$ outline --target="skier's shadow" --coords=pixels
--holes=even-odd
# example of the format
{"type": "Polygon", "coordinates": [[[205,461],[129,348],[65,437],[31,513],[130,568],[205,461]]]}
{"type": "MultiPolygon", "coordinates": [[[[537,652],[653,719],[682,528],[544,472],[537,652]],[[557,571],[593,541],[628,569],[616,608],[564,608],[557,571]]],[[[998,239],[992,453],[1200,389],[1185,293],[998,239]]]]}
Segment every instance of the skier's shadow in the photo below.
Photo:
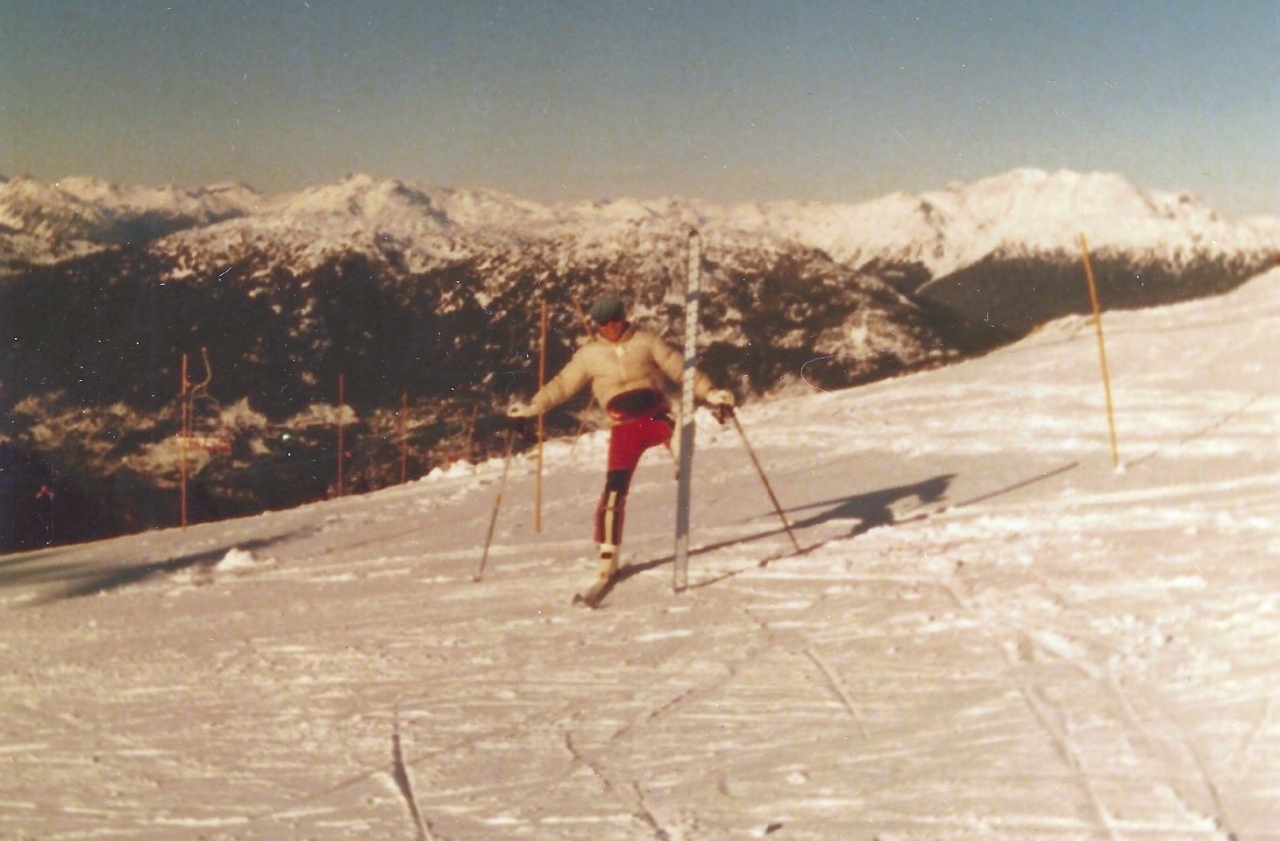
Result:
{"type": "MultiPolygon", "coordinates": [[[[919,482],[847,497],[818,502],[787,509],[787,514],[822,509],[809,516],[793,521],[788,517],[793,533],[838,521],[852,522],[851,528],[846,535],[827,536],[795,552],[786,551],[758,562],[756,566],[762,567],[784,557],[807,554],[835,539],[856,537],[877,528],[924,520],[941,510],[963,508],[982,503],[1062,475],[1079,467],[1079,462],[1071,462],[1054,469],[979,496],[941,506],[957,474],[944,474],[919,482]]],[[[708,553],[785,534],[785,528],[779,527],[747,536],[704,545],[690,551],[690,556],[708,553]]],[[[649,561],[624,567],[606,590],[611,590],[614,584],[639,574],[674,562],[674,554],[649,561]]],[[[689,586],[690,589],[710,586],[742,572],[737,570],[689,586]]]]}
{"type": "Polygon", "coordinates": [[[853,521],[854,524],[845,538],[856,537],[876,528],[923,518],[927,514],[918,510],[944,498],[948,489],[955,478],[955,474],[943,474],[920,482],[839,499],[824,501],[789,509],[796,512],[823,508],[819,513],[791,522],[793,531],[816,527],[834,521],[853,521]],[[905,508],[906,501],[913,498],[917,501],[909,509],[905,508]]]}
{"type": "MultiPolygon", "coordinates": [[[[786,510],[787,514],[822,509],[810,516],[797,520],[788,519],[793,533],[836,521],[852,522],[849,532],[841,537],[854,538],[876,528],[917,520],[928,516],[927,511],[918,510],[943,499],[956,474],[942,474],[923,481],[847,497],[812,503],[786,510]],[[915,499],[914,505],[907,501],[915,499]]],[[[691,557],[786,534],[786,530],[780,526],[759,533],[700,546],[690,551],[691,557]]],[[[673,562],[674,554],[657,559],[624,567],[614,579],[614,583],[673,562]]],[[[830,535],[817,543],[790,554],[805,554],[835,538],[830,535]]],[[[773,559],[766,559],[758,564],[763,567],[773,559]]]]}

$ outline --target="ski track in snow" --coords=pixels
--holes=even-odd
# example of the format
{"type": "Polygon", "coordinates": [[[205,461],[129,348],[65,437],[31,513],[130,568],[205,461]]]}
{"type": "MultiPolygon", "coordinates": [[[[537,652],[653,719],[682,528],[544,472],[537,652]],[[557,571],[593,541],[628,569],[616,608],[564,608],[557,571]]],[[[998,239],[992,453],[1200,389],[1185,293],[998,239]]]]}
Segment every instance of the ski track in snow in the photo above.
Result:
{"type": "Polygon", "coordinates": [[[1222,298],[1106,318],[1123,472],[1112,471],[1093,331],[1071,318],[985,359],[855,390],[750,406],[741,415],[804,551],[795,556],[735,432],[700,415],[689,590],[671,593],[673,462],[663,453],[648,455],[633,485],[623,562],[632,568],[596,612],[569,605],[591,573],[589,521],[599,489],[603,436],[548,445],[543,534],[532,530],[533,458],[514,459],[484,582],[473,582],[502,464],[459,465],[410,485],[272,515],[0,558],[0,698],[0,837],[22,839],[128,838],[733,839],[1280,839],[1280,391],[1274,379],[1280,271],[1222,298]]]}

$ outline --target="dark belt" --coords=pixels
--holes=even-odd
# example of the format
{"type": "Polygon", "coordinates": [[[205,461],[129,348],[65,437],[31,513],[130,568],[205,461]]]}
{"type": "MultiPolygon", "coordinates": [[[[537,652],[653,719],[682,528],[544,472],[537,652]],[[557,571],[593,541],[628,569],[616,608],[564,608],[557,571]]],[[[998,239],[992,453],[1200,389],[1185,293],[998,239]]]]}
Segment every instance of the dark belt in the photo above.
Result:
{"type": "Polygon", "coordinates": [[[607,403],[606,410],[610,417],[616,420],[629,420],[656,416],[667,411],[667,401],[665,395],[657,389],[643,388],[628,391],[618,394],[607,403]]]}

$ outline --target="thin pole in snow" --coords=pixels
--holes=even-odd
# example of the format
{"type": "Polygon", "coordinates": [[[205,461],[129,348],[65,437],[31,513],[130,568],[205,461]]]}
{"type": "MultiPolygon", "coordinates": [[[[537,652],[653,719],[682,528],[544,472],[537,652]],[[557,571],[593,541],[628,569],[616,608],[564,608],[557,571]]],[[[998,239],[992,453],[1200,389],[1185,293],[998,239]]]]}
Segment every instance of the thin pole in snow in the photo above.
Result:
{"type": "Polygon", "coordinates": [[[188,454],[187,450],[190,433],[191,417],[191,409],[188,397],[190,386],[188,374],[188,356],[184,353],[181,357],[181,373],[180,394],[181,412],[179,440],[180,444],[180,526],[184,531],[187,526],[187,504],[188,454]]]}
{"type": "Polygon", "coordinates": [[[468,423],[464,446],[462,452],[461,457],[463,461],[471,462],[473,452],[473,447],[474,433],[479,404],[473,404],[471,416],[468,423]]]}
{"type": "Polygon", "coordinates": [[[473,581],[480,582],[483,578],[498,517],[504,494],[512,455],[516,428],[508,429],[506,440],[502,472],[492,509],[490,521],[484,544],[483,552],[476,572],[473,577],[473,581]]]}
{"type": "Polygon", "coordinates": [[[344,434],[344,424],[343,407],[345,402],[344,391],[344,373],[338,373],[338,407],[337,430],[337,463],[336,494],[339,498],[343,496],[344,474],[344,451],[345,447],[344,434]]]}
{"type": "MultiPolygon", "coordinates": [[[[571,297],[571,301],[586,332],[587,341],[591,339],[595,332],[591,322],[583,309],[579,300],[576,295],[571,297]]],[[[587,409],[581,414],[579,425],[572,448],[576,446],[578,441],[585,431],[588,416],[597,403],[593,393],[588,402],[587,409]]]]}
{"type": "Polygon", "coordinates": [[[401,409],[399,421],[399,429],[401,445],[400,474],[400,483],[403,484],[407,482],[407,460],[408,448],[407,425],[407,391],[402,391],[402,396],[401,409]]]}
{"type": "Polygon", "coordinates": [[[212,373],[207,348],[201,347],[201,354],[205,369],[205,379],[199,383],[193,383],[189,376],[188,354],[181,355],[181,366],[180,401],[181,405],[180,434],[180,525],[184,531],[188,524],[188,484],[189,478],[188,449],[194,437],[193,414],[193,403],[197,392],[204,390],[212,380],[212,373]]]}
{"type": "Polygon", "coordinates": [[[732,421],[755,468],[796,553],[800,553],[802,551],[784,511],[769,481],[761,463],[749,441],[736,413],[730,410],[728,415],[732,421]]]}
{"type": "MultiPolygon", "coordinates": [[[[541,413],[537,416],[537,461],[535,503],[535,533],[542,533],[542,497],[544,441],[544,419],[541,413]]],[[[541,301],[539,356],[539,391],[545,385],[547,352],[548,322],[548,310],[547,303],[545,299],[541,301]]]]}
{"type": "Polygon", "coordinates": [[[1122,470],[1118,449],[1118,442],[1114,414],[1111,385],[1102,324],[1102,314],[1094,274],[1092,270],[1086,238],[1081,233],[1080,243],[1093,312],[1103,380],[1110,439],[1113,468],[1117,471],[1122,470]]]}

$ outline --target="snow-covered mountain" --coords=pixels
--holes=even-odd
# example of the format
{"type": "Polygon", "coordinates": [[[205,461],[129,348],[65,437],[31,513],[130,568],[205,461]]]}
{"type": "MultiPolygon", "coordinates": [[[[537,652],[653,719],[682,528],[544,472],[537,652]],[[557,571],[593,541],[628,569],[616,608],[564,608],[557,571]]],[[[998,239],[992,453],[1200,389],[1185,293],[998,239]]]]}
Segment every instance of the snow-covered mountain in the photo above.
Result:
{"type": "Polygon", "coordinates": [[[252,276],[265,277],[283,265],[296,275],[355,253],[412,275],[471,261],[493,277],[617,268],[619,263],[652,278],[680,263],[670,247],[690,225],[704,231],[708,255],[733,267],[767,264],[792,251],[820,252],[845,270],[873,276],[944,306],[961,316],[1021,334],[1047,319],[1083,308],[1079,282],[1080,236],[1087,237],[1105,300],[1111,306],[1141,306],[1223,291],[1272,264],[1280,250],[1280,220],[1269,217],[1230,221],[1189,194],[1143,190],[1117,174],[1027,169],[914,195],[898,193],[851,205],[788,202],[723,206],[690,199],[619,200],[543,205],[488,190],[464,190],[356,175],[289,194],[261,196],[239,185],[194,191],[116,187],[94,179],[67,179],[50,186],[23,177],[0,184],[0,267],[54,262],[103,250],[144,244],[169,280],[221,276],[229,265],[240,265],[252,276]],[[1059,279],[1036,283],[1040,267],[1059,279]]]}
{"type": "MultiPolygon", "coordinates": [[[[1077,238],[1087,235],[1105,307],[1141,307],[1226,291],[1273,264],[1280,247],[1280,220],[1225,220],[1190,196],[1143,191],[1116,175],[1018,171],[917,196],[897,194],[849,206],[786,203],[721,206],[691,199],[617,200],[544,205],[491,191],[449,188],[360,175],[271,197],[236,185],[197,190],[117,187],[95,179],[66,179],[50,185],[22,177],[0,182],[0,404],[11,421],[0,437],[54,461],[53,475],[95,470],[119,486],[149,486],[163,500],[176,480],[172,459],[150,455],[172,438],[180,360],[207,352],[213,369],[206,423],[234,439],[231,459],[213,460],[202,475],[222,492],[222,511],[286,504],[325,494],[333,443],[307,419],[325,415],[344,375],[365,462],[384,465],[403,400],[409,399],[422,470],[455,452],[475,429],[498,429],[502,403],[535,387],[538,300],[550,304],[549,365],[561,365],[583,335],[577,308],[605,290],[626,293],[636,319],[674,339],[678,336],[689,229],[700,231],[704,259],[703,368],[744,397],[847,386],[956,361],[1011,340],[1056,317],[1089,309],[1077,238]],[[271,482],[294,495],[267,492],[271,482]]],[[[383,468],[369,467],[372,487],[386,481],[383,468]]],[[[556,428],[575,428],[580,421],[564,415],[556,428]]]]}
{"type": "Polygon", "coordinates": [[[357,249],[375,257],[388,240],[402,243],[418,267],[470,251],[530,241],[556,241],[570,249],[563,261],[580,261],[628,247],[627,237],[658,225],[699,226],[715,240],[749,239],[775,247],[780,239],[823,250],[839,263],[857,269],[894,264],[918,264],[935,281],[985,260],[1078,255],[1080,235],[1086,235],[1092,250],[1176,269],[1205,259],[1252,260],[1280,249],[1280,220],[1271,216],[1229,221],[1191,194],[1144,190],[1114,173],[1049,172],[1028,168],[916,195],[896,193],[858,204],[784,202],[722,206],[691,199],[619,200],[544,205],[489,190],[465,190],[356,175],[289,194],[264,196],[238,184],[185,192],[174,188],[118,187],[94,178],[68,178],[51,185],[22,177],[0,181],[0,242],[20,235],[47,246],[47,252],[21,258],[44,263],[93,249],[180,233],[157,247],[201,252],[212,264],[253,244],[273,243],[285,254],[315,260],[335,251],[357,249]]]}
{"type": "Polygon", "coordinates": [[[0,178],[0,268],[12,263],[46,263],[77,257],[107,248],[154,240],[176,230],[207,225],[254,212],[261,197],[242,185],[221,185],[190,191],[169,187],[123,187],[92,177],[68,177],[52,184],[25,177],[0,178]]]}
{"type": "Polygon", "coordinates": [[[1021,169],[968,184],[957,184],[918,195],[897,193],[866,203],[848,206],[793,204],[766,207],[756,221],[822,248],[842,262],[862,266],[875,262],[921,263],[936,280],[985,260],[1065,256],[1075,261],[1079,256],[1079,237],[1085,235],[1092,252],[1123,255],[1137,263],[1159,263],[1170,269],[1183,268],[1198,260],[1234,258],[1275,252],[1280,239],[1280,220],[1268,216],[1230,222],[1191,194],[1142,190],[1117,174],[1021,169]]]}

